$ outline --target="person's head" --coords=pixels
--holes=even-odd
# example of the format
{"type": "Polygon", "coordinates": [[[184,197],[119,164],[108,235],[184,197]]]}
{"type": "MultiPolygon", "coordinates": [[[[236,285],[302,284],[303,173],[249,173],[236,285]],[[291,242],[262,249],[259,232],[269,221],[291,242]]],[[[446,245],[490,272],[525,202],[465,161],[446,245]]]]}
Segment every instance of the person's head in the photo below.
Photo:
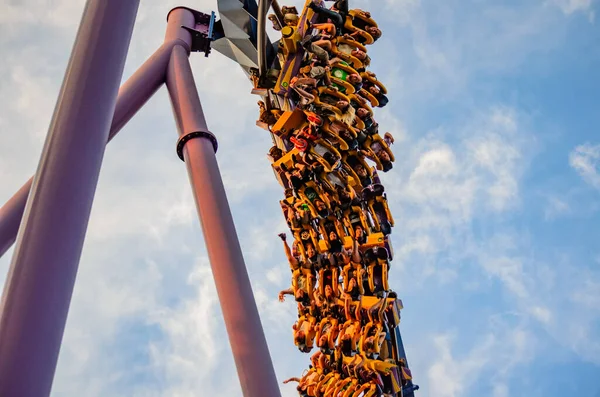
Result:
{"type": "Polygon", "coordinates": [[[325,211],[327,208],[326,204],[321,200],[320,199],[316,199],[314,202],[315,207],[319,212],[321,211],[325,211]]]}
{"type": "Polygon", "coordinates": [[[283,151],[279,148],[275,146],[273,146],[269,151],[269,155],[273,160],[274,162],[278,160],[282,157],[283,157],[283,151]]]}
{"type": "Polygon", "coordinates": [[[300,330],[298,331],[297,331],[294,340],[295,338],[295,342],[299,347],[305,343],[306,336],[304,332],[305,331],[300,330]]]}
{"type": "Polygon", "coordinates": [[[367,172],[367,171],[363,165],[359,163],[356,163],[353,168],[356,173],[360,178],[364,178],[368,175],[367,172]]]}
{"type": "Polygon", "coordinates": [[[340,110],[345,111],[349,106],[350,105],[348,101],[344,100],[340,100],[336,102],[336,108],[337,106],[340,110]]]}
{"type": "Polygon", "coordinates": [[[383,162],[390,162],[391,160],[391,159],[388,152],[385,150],[380,150],[377,154],[378,158],[383,162]]]}
{"type": "Polygon", "coordinates": [[[312,243],[308,243],[310,244],[307,244],[306,253],[309,258],[311,258],[315,256],[316,255],[316,251],[312,243]]]}
{"type": "Polygon", "coordinates": [[[366,108],[361,107],[357,109],[356,114],[359,118],[363,119],[367,117],[370,113],[366,108]]]}
{"type": "Polygon", "coordinates": [[[338,236],[336,232],[332,230],[332,231],[329,232],[329,237],[330,241],[337,240],[338,238],[338,236]]]}
{"type": "Polygon", "coordinates": [[[367,26],[366,29],[367,33],[368,33],[376,40],[382,36],[382,33],[380,29],[374,26],[367,26]]]}
{"type": "Polygon", "coordinates": [[[332,297],[333,293],[333,287],[332,289],[331,285],[326,285],[325,288],[325,297],[328,298],[332,297]]]}
{"type": "Polygon", "coordinates": [[[360,238],[361,237],[364,235],[364,231],[363,227],[359,224],[355,226],[355,233],[356,237],[360,238]]]}
{"type": "Polygon", "coordinates": [[[340,130],[339,134],[341,138],[348,142],[349,141],[350,141],[355,138],[353,138],[353,137],[348,130],[344,129],[342,130],[340,130]]]}
{"type": "Polygon", "coordinates": [[[379,95],[381,91],[380,91],[379,87],[373,85],[369,87],[368,90],[371,94],[375,96],[379,95]]]}
{"type": "Polygon", "coordinates": [[[367,54],[363,51],[358,49],[356,49],[351,52],[351,55],[355,57],[361,61],[363,61],[367,58],[367,54]]]}
{"type": "Polygon", "coordinates": [[[374,350],[375,345],[373,336],[369,336],[371,337],[366,338],[363,344],[364,350],[366,351],[370,351],[374,350]]]}
{"type": "Polygon", "coordinates": [[[347,76],[347,81],[351,84],[357,84],[362,83],[362,79],[360,75],[356,73],[353,73],[347,76]]]}
{"type": "Polygon", "coordinates": [[[292,243],[292,255],[295,257],[299,256],[298,255],[298,245],[297,241],[294,241],[293,245],[292,243]]]}

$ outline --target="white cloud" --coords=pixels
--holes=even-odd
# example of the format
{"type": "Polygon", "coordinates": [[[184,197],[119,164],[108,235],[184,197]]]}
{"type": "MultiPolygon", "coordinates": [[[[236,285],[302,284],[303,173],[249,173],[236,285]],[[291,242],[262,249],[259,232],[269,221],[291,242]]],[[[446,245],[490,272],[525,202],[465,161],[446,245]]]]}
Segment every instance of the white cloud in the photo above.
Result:
{"type": "Polygon", "coordinates": [[[593,21],[594,15],[592,8],[593,0],[550,0],[550,2],[561,9],[564,14],[569,15],[576,12],[585,12],[589,16],[591,21],[593,21]]]}
{"type": "Polygon", "coordinates": [[[589,143],[585,143],[576,147],[569,155],[569,165],[583,178],[585,182],[598,189],[600,189],[600,144],[594,145],[589,143]]]}

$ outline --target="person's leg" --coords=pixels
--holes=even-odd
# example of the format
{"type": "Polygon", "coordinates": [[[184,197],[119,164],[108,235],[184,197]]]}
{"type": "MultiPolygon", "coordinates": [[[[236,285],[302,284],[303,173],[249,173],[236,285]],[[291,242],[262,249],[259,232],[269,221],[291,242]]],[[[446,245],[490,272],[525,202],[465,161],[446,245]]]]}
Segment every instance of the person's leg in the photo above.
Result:
{"type": "Polygon", "coordinates": [[[343,16],[348,15],[349,11],[349,7],[348,0],[339,0],[335,2],[334,6],[336,10],[338,10],[339,13],[343,15],[343,16]]]}
{"type": "Polygon", "coordinates": [[[306,77],[301,77],[303,78],[299,78],[295,81],[294,85],[306,85],[315,86],[316,88],[317,82],[315,79],[306,77]]]}
{"type": "Polygon", "coordinates": [[[297,87],[292,87],[296,92],[305,99],[306,99],[305,105],[307,105],[311,103],[315,100],[315,96],[309,93],[301,88],[297,87]]]}
{"type": "Polygon", "coordinates": [[[339,13],[331,10],[324,7],[319,6],[314,3],[311,3],[307,6],[312,10],[317,14],[318,14],[320,19],[330,19],[335,26],[340,30],[344,27],[345,18],[339,13]]]}
{"type": "Polygon", "coordinates": [[[320,61],[326,64],[330,63],[329,62],[329,53],[323,48],[317,44],[315,43],[310,43],[309,52],[313,53],[317,58],[320,61]]]}
{"type": "Polygon", "coordinates": [[[312,27],[314,28],[325,32],[331,36],[335,36],[337,32],[336,27],[333,23],[320,23],[316,24],[313,24],[312,27]]]}

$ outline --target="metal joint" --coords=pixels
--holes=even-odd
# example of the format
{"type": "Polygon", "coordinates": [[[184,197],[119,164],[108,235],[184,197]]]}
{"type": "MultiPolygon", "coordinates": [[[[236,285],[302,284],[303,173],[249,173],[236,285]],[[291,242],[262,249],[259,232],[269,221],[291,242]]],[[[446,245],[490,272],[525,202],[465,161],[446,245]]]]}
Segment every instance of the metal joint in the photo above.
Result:
{"type": "Polygon", "coordinates": [[[210,15],[198,12],[195,14],[196,22],[195,29],[184,26],[181,27],[191,33],[192,37],[191,52],[203,52],[207,58],[211,51],[211,43],[214,39],[214,30],[216,19],[216,14],[212,11],[210,15]]]}
{"type": "Polygon", "coordinates": [[[205,138],[210,140],[213,146],[215,153],[217,152],[218,148],[218,143],[216,137],[211,132],[205,131],[196,131],[190,132],[185,134],[180,137],[177,143],[177,149],[176,147],[177,154],[180,159],[185,162],[183,154],[183,149],[186,143],[190,140],[196,138],[205,138]]]}

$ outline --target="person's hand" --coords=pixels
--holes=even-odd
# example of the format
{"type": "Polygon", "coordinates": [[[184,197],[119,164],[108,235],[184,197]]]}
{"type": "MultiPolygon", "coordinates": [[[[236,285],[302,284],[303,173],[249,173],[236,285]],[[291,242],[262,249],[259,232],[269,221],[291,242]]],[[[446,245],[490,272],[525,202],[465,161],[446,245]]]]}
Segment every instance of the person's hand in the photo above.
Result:
{"type": "Polygon", "coordinates": [[[279,236],[279,237],[282,241],[286,241],[286,235],[285,233],[281,233],[277,235],[279,236]]]}
{"type": "Polygon", "coordinates": [[[278,298],[279,302],[283,302],[285,301],[285,297],[284,293],[280,292],[278,296],[278,298]]]}

